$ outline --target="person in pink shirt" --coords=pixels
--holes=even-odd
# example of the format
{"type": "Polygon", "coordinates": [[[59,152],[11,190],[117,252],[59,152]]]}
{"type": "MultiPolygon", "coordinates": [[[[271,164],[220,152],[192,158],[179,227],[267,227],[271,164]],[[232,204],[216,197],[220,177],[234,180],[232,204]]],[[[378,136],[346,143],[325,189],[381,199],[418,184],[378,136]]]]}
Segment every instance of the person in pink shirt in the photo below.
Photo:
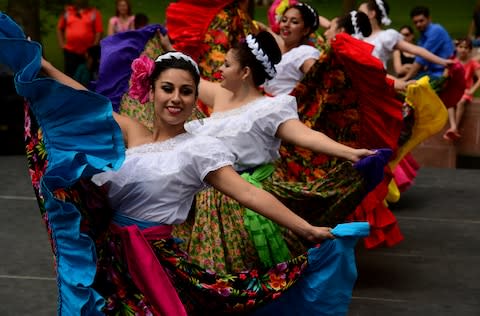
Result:
{"type": "Polygon", "coordinates": [[[448,109],[449,115],[449,121],[450,127],[443,136],[444,139],[451,141],[455,140],[461,137],[459,130],[459,128],[464,111],[464,107],[472,102],[474,94],[480,86],[480,64],[476,59],[472,58],[472,51],[473,45],[471,40],[467,38],[463,38],[456,41],[456,57],[463,66],[465,71],[465,75],[466,87],[465,92],[460,100],[455,107],[451,107],[448,109]]]}
{"type": "Polygon", "coordinates": [[[111,35],[122,32],[135,29],[134,25],[135,17],[132,13],[131,3],[127,0],[116,0],[116,11],[115,16],[112,16],[109,20],[107,35],[111,35]]]}

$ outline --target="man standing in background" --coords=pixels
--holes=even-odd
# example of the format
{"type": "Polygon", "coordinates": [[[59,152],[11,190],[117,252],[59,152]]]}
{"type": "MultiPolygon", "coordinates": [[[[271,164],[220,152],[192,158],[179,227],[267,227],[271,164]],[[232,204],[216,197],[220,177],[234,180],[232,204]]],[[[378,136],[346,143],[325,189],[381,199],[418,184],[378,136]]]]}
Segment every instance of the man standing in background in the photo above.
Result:
{"type": "Polygon", "coordinates": [[[99,44],[103,31],[103,26],[101,13],[98,9],[89,6],[88,0],[74,0],[73,5],[67,5],[63,13],[58,20],[57,29],[57,37],[59,45],[64,50],[64,72],[72,78],[78,66],[85,62],[85,54],[89,47],[99,44]]]}
{"type": "MultiPolygon", "coordinates": [[[[432,23],[429,10],[427,7],[419,6],[411,10],[410,16],[414,25],[420,34],[418,45],[426,49],[437,56],[447,59],[453,57],[455,50],[453,42],[445,28],[439,24],[432,23]]],[[[422,58],[417,56],[410,70],[406,75],[404,79],[410,79],[415,77],[419,77],[423,75],[429,75],[431,79],[438,78],[442,76],[445,67],[437,64],[431,63],[422,58]]]]}

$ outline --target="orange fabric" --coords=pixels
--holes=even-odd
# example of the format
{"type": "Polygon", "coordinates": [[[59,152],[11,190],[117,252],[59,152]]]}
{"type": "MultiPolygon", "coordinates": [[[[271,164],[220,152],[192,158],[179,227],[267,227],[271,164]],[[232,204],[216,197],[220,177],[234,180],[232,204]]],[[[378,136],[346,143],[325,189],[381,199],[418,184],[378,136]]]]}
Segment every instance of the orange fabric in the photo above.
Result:
{"type": "Polygon", "coordinates": [[[67,6],[64,13],[60,17],[58,21],[57,28],[63,32],[65,37],[65,44],[63,48],[71,52],[79,54],[84,54],[90,46],[94,45],[95,35],[103,32],[102,17],[100,11],[95,8],[91,8],[83,9],[78,12],[74,6],[67,6]]]}

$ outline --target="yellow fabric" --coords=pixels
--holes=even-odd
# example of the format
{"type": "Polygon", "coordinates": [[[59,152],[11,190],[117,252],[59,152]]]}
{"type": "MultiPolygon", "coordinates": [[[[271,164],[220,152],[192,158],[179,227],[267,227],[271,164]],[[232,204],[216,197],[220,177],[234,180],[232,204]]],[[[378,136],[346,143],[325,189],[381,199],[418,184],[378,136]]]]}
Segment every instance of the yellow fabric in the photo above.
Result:
{"type": "Polygon", "coordinates": [[[287,8],[290,4],[290,1],[288,0],[282,0],[279,4],[275,10],[275,15],[278,16],[282,16],[282,15],[287,8]]]}
{"type": "Polygon", "coordinates": [[[419,144],[433,135],[441,131],[447,122],[448,118],[448,113],[446,108],[442,101],[431,87],[428,76],[424,76],[418,80],[413,84],[409,85],[407,89],[405,101],[414,108],[415,114],[415,121],[410,139],[405,144],[399,148],[397,155],[389,164],[392,169],[392,171],[402,158],[419,144]]]}
{"type": "Polygon", "coordinates": [[[385,198],[387,202],[391,203],[395,203],[399,201],[400,197],[400,192],[396,184],[394,179],[392,179],[389,184],[388,187],[388,192],[386,198],[385,198]]]}

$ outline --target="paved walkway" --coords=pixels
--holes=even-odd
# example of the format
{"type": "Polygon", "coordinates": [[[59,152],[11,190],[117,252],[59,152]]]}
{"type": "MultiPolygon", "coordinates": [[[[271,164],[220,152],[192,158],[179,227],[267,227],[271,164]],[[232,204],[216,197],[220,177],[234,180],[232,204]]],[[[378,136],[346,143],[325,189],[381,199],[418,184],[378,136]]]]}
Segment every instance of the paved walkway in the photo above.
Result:
{"type": "MultiPolygon", "coordinates": [[[[356,286],[349,316],[395,315],[480,316],[480,170],[426,169],[421,170],[415,186],[402,196],[401,200],[394,208],[406,240],[395,248],[367,251],[360,245],[358,249],[359,280],[356,286]]],[[[21,156],[0,156],[0,248],[2,252],[0,260],[0,316],[20,316],[24,315],[45,316],[56,315],[56,285],[53,272],[51,251],[29,180],[26,168],[26,159],[21,156]]]]}

